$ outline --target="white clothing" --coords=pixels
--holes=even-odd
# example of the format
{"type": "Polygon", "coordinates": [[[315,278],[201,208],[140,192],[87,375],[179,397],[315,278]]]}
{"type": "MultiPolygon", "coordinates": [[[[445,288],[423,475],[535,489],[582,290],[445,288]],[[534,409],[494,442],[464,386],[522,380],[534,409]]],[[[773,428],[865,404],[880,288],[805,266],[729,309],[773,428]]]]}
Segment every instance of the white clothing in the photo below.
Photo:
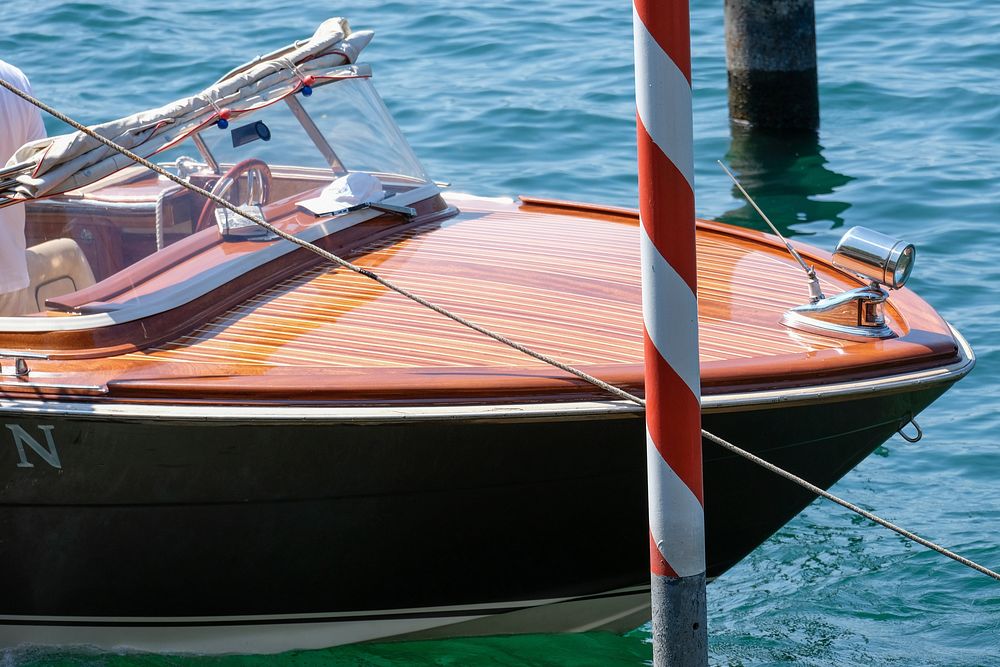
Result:
{"type": "Polygon", "coordinates": [[[363,172],[353,172],[337,178],[323,189],[318,197],[297,202],[297,205],[316,215],[325,215],[341,211],[360,204],[377,202],[386,198],[381,182],[376,176],[363,172]]]}
{"type": "MultiPolygon", "coordinates": [[[[30,285],[25,252],[26,248],[24,228],[25,216],[23,204],[0,208],[0,295],[20,290],[30,285]]],[[[45,131],[40,112],[37,108],[13,94],[5,88],[0,87],[0,165],[5,164],[22,145],[28,142],[45,137],[45,131]]],[[[0,78],[26,92],[32,92],[27,78],[19,69],[0,60],[0,78]]]]}

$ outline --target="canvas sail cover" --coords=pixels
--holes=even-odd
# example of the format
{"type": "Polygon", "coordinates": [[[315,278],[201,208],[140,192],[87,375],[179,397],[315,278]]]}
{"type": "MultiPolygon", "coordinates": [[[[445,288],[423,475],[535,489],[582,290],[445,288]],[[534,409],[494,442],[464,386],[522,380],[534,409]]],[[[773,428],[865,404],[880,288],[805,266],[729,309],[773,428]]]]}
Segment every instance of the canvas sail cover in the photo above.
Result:
{"type": "MultiPolygon", "coordinates": [[[[332,18],[322,23],[312,37],[258,58],[232,71],[213,85],[200,93],[157,108],[91,127],[98,134],[144,157],[148,157],[186,138],[192,133],[217,121],[221,111],[237,118],[299,89],[310,76],[321,79],[333,69],[353,62],[374,35],[371,31],[352,32],[346,19],[332,18]]],[[[0,207],[21,201],[64,193],[97,181],[133,163],[130,159],[82,132],[77,132],[33,141],[21,147],[7,163],[8,168],[0,178],[0,207]]]]}

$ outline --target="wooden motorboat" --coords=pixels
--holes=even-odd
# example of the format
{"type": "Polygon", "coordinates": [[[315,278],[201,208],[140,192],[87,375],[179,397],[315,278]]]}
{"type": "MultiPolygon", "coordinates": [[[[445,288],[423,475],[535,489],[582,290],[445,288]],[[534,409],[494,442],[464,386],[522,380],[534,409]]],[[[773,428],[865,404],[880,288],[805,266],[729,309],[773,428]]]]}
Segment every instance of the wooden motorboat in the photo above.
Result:
{"type": "MultiPolygon", "coordinates": [[[[1,319],[0,559],[6,582],[0,601],[0,644],[82,644],[166,651],[268,652],[382,638],[631,628],[648,618],[648,544],[642,409],[480,335],[290,243],[243,226],[195,194],[72,134],[22,148],[1,177],[8,205],[26,200],[28,244],[62,241],[81,250],[94,280],[60,276],[33,287],[40,312],[1,319]]],[[[427,177],[373,90],[368,69],[353,62],[367,37],[338,20],[324,25],[313,39],[260,58],[197,97],[101,127],[196,183],[254,207],[269,223],[394,280],[449,309],[632,392],[643,392],[638,219],[636,211],[526,197],[513,200],[447,193],[427,177]]],[[[877,336],[789,324],[787,313],[809,301],[805,276],[778,238],[699,220],[697,244],[704,427],[826,489],[972,369],[975,357],[961,336],[916,294],[902,287],[877,304],[841,297],[831,319],[881,317],[877,336]]],[[[809,493],[706,441],[704,447],[708,576],[721,575],[813,500],[809,493]]],[[[818,249],[798,245],[829,298],[877,288],[818,249]]]]}

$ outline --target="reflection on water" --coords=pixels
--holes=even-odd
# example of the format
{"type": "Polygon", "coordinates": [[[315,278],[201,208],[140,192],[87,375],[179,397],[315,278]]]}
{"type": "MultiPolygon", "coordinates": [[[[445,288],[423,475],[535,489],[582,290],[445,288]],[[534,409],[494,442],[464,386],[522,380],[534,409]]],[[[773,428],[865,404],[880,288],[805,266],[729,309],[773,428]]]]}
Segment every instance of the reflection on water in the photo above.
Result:
{"type": "MultiPolygon", "coordinates": [[[[817,221],[831,221],[834,228],[841,226],[845,220],[840,215],[850,207],[850,203],[814,198],[820,195],[830,195],[853,178],[826,168],[827,161],[822,155],[817,132],[779,132],[763,130],[732,124],[731,129],[732,140],[725,161],[743,186],[782,233],[789,236],[811,234],[805,226],[792,226],[817,221]]],[[[749,204],[745,203],[742,207],[722,214],[718,219],[733,224],[768,231],[766,224],[749,204]]],[[[744,200],[743,196],[734,185],[732,191],[735,198],[744,200]]]]}

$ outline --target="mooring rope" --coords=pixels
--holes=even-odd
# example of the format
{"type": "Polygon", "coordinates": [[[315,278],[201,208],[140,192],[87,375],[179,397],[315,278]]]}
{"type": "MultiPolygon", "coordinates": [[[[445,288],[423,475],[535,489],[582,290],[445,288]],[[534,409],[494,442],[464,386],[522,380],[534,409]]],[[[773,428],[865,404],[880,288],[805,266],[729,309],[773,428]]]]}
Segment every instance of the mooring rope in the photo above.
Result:
{"type": "MultiPolygon", "coordinates": [[[[451,311],[428,301],[391,281],[319,247],[285,232],[257,216],[249,214],[228,201],[171,173],[163,168],[117,144],[0,78],[0,85],[28,102],[139,164],[245,218],[285,240],[317,254],[333,263],[370,279],[399,294],[456,322],[536,359],[573,375],[611,394],[645,408],[647,402],[642,398],[551,357],[533,350],[500,334],[474,323],[451,311]]],[[[881,518],[812,484],[805,480],[703,429],[702,437],[764,468],[797,484],[808,490],[904,537],[935,551],[1000,582],[1000,574],[881,518]]]]}
{"type": "Polygon", "coordinates": [[[935,551],[996,580],[1000,581],[1000,574],[903,528],[836,496],[781,468],[709,432],[702,430],[703,437],[726,449],[735,453],[778,475],[783,477],[799,485],[808,490],[904,537],[935,551]]]}

